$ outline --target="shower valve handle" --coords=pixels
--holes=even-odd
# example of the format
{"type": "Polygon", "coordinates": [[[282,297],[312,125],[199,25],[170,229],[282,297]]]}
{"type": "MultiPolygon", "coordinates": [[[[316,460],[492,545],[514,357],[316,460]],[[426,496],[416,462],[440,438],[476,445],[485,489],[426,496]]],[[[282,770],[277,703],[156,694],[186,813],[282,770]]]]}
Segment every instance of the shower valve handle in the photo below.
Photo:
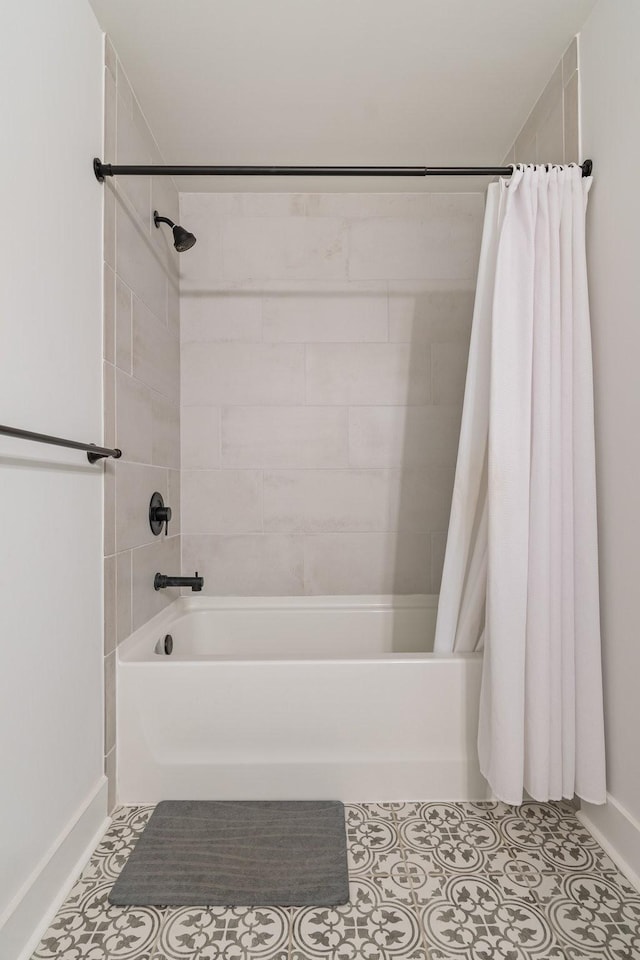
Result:
{"type": "Polygon", "coordinates": [[[155,492],[151,499],[149,507],[149,521],[152,532],[156,535],[160,534],[164,524],[165,530],[165,534],[168,535],[168,524],[172,516],[172,511],[170,507],[165,505],[161,493],[155,492]]]}
{"type": "Polygon", "coordinates": [[[167,506],[156,508],[154,515],[154,519],[165,525],[165,532],[168,536],[168,524],[171,518],[172,514],[171,508],[167,506]]]}

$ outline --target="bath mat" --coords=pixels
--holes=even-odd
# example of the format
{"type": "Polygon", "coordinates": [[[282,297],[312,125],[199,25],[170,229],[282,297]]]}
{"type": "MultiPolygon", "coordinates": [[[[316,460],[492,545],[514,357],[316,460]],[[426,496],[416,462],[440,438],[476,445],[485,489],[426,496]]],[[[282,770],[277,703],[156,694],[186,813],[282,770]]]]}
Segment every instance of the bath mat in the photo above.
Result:
{"type": "Polygon", "coordinates": [[[165,801],[158,804],[108,896],[114,905],[203,906],[330,906],[347,903],[349,896],[345,825],[343,803],[335,801],[165,801]]]}

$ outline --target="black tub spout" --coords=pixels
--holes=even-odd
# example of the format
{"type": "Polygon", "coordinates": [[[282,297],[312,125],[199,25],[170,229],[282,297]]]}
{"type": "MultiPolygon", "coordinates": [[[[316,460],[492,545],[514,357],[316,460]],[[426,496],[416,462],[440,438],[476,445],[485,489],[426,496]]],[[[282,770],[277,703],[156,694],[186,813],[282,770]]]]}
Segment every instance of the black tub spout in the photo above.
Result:
{"type": "Polygon", "coordinates": [[[204,580],[196,571],[193,577],[170,576],[159,573],[156,573],[154,579],[154,588],[156,591],[170,587],[190,587],[193,592],[199,592],[203,589],[204,580]]]}

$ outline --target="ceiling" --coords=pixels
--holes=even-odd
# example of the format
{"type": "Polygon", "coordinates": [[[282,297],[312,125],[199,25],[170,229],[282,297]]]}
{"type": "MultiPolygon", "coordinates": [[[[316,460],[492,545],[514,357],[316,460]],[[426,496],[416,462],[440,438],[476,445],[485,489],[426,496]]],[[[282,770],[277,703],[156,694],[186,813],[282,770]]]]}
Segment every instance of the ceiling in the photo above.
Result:
{"type": "MultiPolygon", "coordinates": [[[[592,10],[596,0],[89,0],[103,29],[110,35],[167,162],[190,164],[282,164],[495,165],[501,162],[569,42],[592,10]]],[[[452,187],[436,179],[391,179],[378,183],[358,178],[335,179],[266,178],[184,178],[178,183],[182,190],[410,190],[452,187]]],[[[454,188],[479,189],[478,181],[457,179],[454,188]]]]}

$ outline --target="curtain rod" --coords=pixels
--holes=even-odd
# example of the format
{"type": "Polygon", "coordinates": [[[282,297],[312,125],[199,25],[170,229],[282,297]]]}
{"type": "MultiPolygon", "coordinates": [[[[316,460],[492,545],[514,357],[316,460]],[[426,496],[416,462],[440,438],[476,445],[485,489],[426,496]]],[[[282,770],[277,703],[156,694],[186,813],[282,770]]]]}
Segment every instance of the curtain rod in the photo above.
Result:
{"type": "MultiPolygon", "coordinates": [[[[120,175],[201,176],[271,176],[275,175],[294,176],[404,176],[413,177],[440,176],[511,176],[513,166],[491,167],[358,166],[231,166],[129,165],[104,163],[96,157],[93,161],[93,170],[98,181],[103,182],[105,177],[120,175]]],[[[585,160],[581,166],[583,178],[591,175],[593,165],[591,160],[585,160]]]]}

